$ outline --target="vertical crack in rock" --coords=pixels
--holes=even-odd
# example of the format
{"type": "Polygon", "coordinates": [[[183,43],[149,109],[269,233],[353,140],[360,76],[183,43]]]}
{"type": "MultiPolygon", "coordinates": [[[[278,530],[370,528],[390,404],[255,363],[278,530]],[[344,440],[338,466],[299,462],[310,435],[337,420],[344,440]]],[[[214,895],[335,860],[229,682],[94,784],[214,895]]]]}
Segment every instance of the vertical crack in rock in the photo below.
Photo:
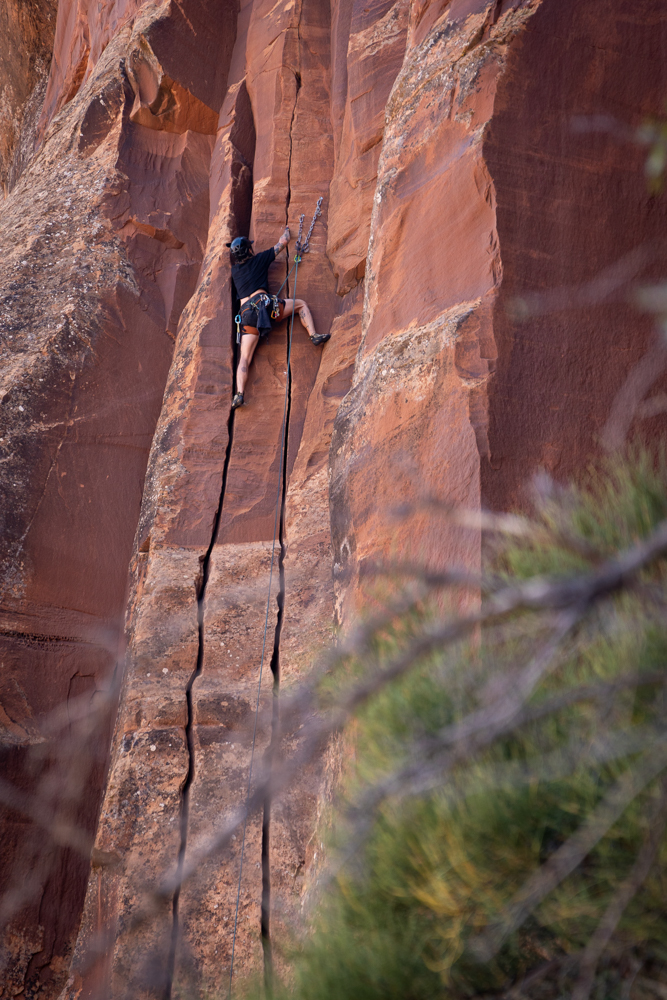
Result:
{"type": "MultiPolygon", "coordinates": [[[[183,871],[188,842],[191,796],[196,774],[195,718],[193,700],[194,685],[203,672],[206,640],[205,623],[205,606],[213,551],[218,539],[230,470],[234,443],[235,410],[230,407],[227,424],[228,436],[222,471],[220,491],[208,546],[205,553],[200,558],[200,571],[196,582],[198,637],[197,661],[186,687],[186,716],[185,733],[188,755],[188,767],[181,793],[180,841],[177,865],[177,883],[183,871]]],[[[239,92],[236,108],[236,124],[230,135],[232,143],[232,173],[237,182],[233,187],[229,204],[230,214],[236,230],[248,232],[252,213],[253,193],[252,175],[248,169],[254,158],[255,134],[249,99],[244,85],[239,92]],[[235,163],[247,169],[245,176],[242,169],[236,176],[233,169],[235,163]],[[251,133],[251,148],[248,147],[248,133],[251,133]]],[[[179,912],[180,892],[178,887],[173,898],[172,932],[166,977],[165,1000],[171,1000],[181,928],[179,912]]],[[[236,388],[236,374],[239,356],[233,321],[230,331],[232,381],[232,393],[236,388]]],[[[232,293],[232,317],[236,314],[235,301],[232,293]]]]}
{"type": "MultiPolygon", "coordinates": [[[[291,176],[293,133],[294,120],[295,118],[299,92],[301,87],[301,80],[300,73],[295,72],[296,91],[294,105],[290,122],[289,135],[289,150],[287,172],[287,185],[285,215],[285,224],[287,227],[289,220],[289,211],[291,200],[291,176]]],[[[287,260],[287,268],[289,272],[289,254],[287,260]]]]}
{"type": "MultiPolygon", "coordinates": [[[[193,711],[192,692],[195,681],[202,674],[205,645],[205,628],[204,621],[206,589],[209,580],[211,556],[216,541],[222,513],[233,443],[234,411],[230,409],[228,420],[228,439],[223,467],[220,493],[209,544],[204,555],[200,557],[201,569],[196,585],[197,593],[198,648],[196,665],[186,687],[186,718],[185,733],[188,755],[188,767],[181,794],[180,843],[177,864],[176,879],[177,885],[173,899],[173,914],[172,933],[166,977],[165,1000],[170,1000],[171,996],[179,934],[179,919],[180,879],[184,865],[188,837],[190,790],[195,774],[195,752],[193,732],[193,711]]],[[[237,350],[234,336],[232,337],[233,351],[233,366],[235,371],[237,350]]]]}
{"type": "MultiPolygon", "coordinates": [[[[287,478],[292,385],[290,332],[293,328],[294,316],[288,325],[286,352],[287,396],[284,417],[284,439],[282,443],[281,484],[279,532],[279,587],[277,597],[277,613],[272,654],[270,664],[273,680],[273,694],[271,739],[268,751],[270,756],[279,738],[280,704],[280,645],[285,599],[285,568],[284,564],[286,552],[285,523],[287,488],[287,478]]],[[[262,867],[261,931],[264,962],[264,976],[267,995],[272,995],[273,968],[270,928],[271,894],[270,828],[271,816],[271,799],[266,796],[263,809],[261,861],[262,867]]],[[[289,148],[285,213],[285,224],[288,225],[291,200],[291,176],[293,145],[293,133],[299,94],[302,84],[300,70],[300,24],[302,13],[302,4],[300,4],[296,23],[298,68],[294,72],[296,87],[295,97],[289,130],[289,148]]],[[[288,253],[286,267],[289,277],[290,263],[288,253]]],[[[289,281],[286,286],[288,297],[290,293],[289,281]]],[[[296,296],[296,284],[292,295],[296,296]]]]}
{"type": "MultiPolygon", "coordinates": [[[[290,343],[288,334],[287,347],[287,400],[285,412],[285,425],[281,472],[282,482],[280,501],[279,540],[279,558],[278,562],[279,582],[277,597],[277,614],[272,654],[270,664],[273,680],[272,726],[271,737],[268,753],[270,757],[279,738],[280,706],[279,700],[280,688],[280,642],[283,620],[285,597],[285,568],[284,563],[286,552],[285,525],[288,455],[292,381],[290,357],[290,343]]],[[[264,958],[264,971],[266,988],[269,996],[272,988],[272,955],[270,931],[271,888],[270,847],[271,800],[268,795],[264,802],[262,832],[262,888],[261,911],[261,935],[264,958]]]]}
{"type": "MultiPolygon", "coordinates": [[[[297,58],[298,68],[293,71],[296,85],[295,99],[289,129],[289,150],[287,172],[287,181],[286,204],[285,217],[287,226],[291,199],[291,173],[293,142],[293,130],[299,94],[302,85],[300,69],[300,25],[302,13],[302,4],[299,4],[298,13],[296,23],[297,45],[297,58]]],[[[288,257],[288,272],[289,270],[289,255],[288,257]]]]}

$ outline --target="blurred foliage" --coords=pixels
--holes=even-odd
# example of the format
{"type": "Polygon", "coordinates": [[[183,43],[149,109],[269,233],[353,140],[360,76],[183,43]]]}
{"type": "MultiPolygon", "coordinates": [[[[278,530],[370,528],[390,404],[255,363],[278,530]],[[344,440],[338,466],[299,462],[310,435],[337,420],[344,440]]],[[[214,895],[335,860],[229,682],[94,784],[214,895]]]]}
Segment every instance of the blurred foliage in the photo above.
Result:
{"type": "MultiPolygon", "coordinates": [[[[638,144],[645,147],[648,151],[644,167],[649,193],[657,196],[663,192],[665,170],[667,166],[667,121],[663,118],[652,118],[645,121],[638,129],[635,138],[638,144]]],[[[659,328],[664,336],[667,336],[667,284],[663,282],[656,285],[639,288],[635,296],[639,309],[654,314],[659,328]]]]}
{"type": "Polygon", "coordinates": [[[636,141],[649,150],[645,164],[645,172],[648,182],[650,191],[655,194],[662,190],[664,173],[667,165],[667,122],[662,118],[646,119],[637,131],[636,141]]]}
{"type": "MultiPolygon", "coordinates": [[[[646,783],[580,865],[547,894],[491,957],[480,958],[479,936],[499,923],[517,892],[590,816],[620,780],[649,760],[666,739],[664,689],[659,681],[667,667],[667,625],[664,614],[666,561],[657,561],[628,589],[595,605],[562,645],[552,669],[528,698],[532,707],[584,685],[601,685],[636,672],[640,680],[623,687],[608,686],[603,697],[587,697],[512,728],[479,752],[461,753],[446,775],[424,786],[398,787],[372,811],[368,792],[420,754],[430,738],[484,706],[500,703],[522,669],[549,636],[554,619],[520,612],[502,626],[488,627],[475,641],[417,662],[410,674],[375,697],[354,723],[354,755],[337,811],[327,819],[332,877],[318,897],[309,926],[294,935],[292,950],[282,955],[287,985],[275,984],[275,995],[310,1000],[365,1000],[500,996],[523,982],[519,995],[546,999],[571,996],[581,953],[623,879],[627,877],[652,824],[663,776],[646,783]],[[355,852],[342,863],[350,843],[358,843],[355,852]]],[[[494,586],[545,575],[560,577],[586,573],[649,534],[667,515],[667,465],[664,455],[634,448],[624,457],[590,469],[582,485],[565,489],[538,480],[532,529],[526,537],[496,546],[494,586]]],[[[667,996],[667,841],[663,838],[655,865],[628,905],[599,964],[592,994],[596,998],[667,996]]],[[[376,639],[376,665],[389,662],[421,628],[427,628],[442,605],[435,601],[430,609],[397,622],[376,639]]],[[[357,663],[351,670],[356,677],[366,666],[357,663]]]]}

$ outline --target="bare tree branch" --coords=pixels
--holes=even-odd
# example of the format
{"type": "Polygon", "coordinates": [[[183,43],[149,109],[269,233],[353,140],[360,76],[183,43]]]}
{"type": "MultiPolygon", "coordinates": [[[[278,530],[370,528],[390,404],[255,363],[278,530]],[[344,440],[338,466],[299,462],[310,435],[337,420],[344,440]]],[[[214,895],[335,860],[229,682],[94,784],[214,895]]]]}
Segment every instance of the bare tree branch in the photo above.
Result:
{"type": "Polygon", "coordinates": [[[661,793],[657,808],[649,826],[648,832],[631,872],[615,893],[603,917],[586,947],[581,960],[579,976],[573,991],[572,1000],[588,1000],[599,960],[613,934],[626,908],[639,890],[648,876],[658,853],[667,821],[667,782],[663,779],[661,793]]]}
{"type": "MultiPolygon", "coordinates": [[[[485,733],[484,740],[494,738],[521,720],[521,706],[547,671],[560,642],[592,605],[631,583],[641,571],[667,552],[667,521],[661,522],[650,536],[588,574],[563,579],[534,578],[505,587],[491,595],[477,611],[432,626],[414,639],[383,669],[376,671],[336,698],[331,695],[326,712],[318,688],[322,678],[350,657],[363,656],[380,630],[414,607],[429,593],[429,586],[414,584],[389,609],[356,629],[322,660],[307,683],[281,702],[282,730],[274,735],[272,768],[268,758],[259,764],[256,784],[244,808],[239,808],[221,828],[204,837],[189,851],[186,863],[166,877],[158,888],[147,893],[143,905],[122,931],[131,933],[157,913],[164,902],[196,872],[204,861],[227,847],[245,819],[262,806],[267,796],[277,797],[327,743],[328,739],[377,693],[410,670],[423,658],[470,635],[479,627],[501,622],[521,612],[557,611],[557,641],[550,642],[528,665],[517,688],[521,698],[501,703],[496,715],[476,712],[442,735],[453,744],[468,741],[468,754],[485,740],[475,743],[475,735],[485,733]],[[301,747],[288,759],[280,757],[281,734],[301,727],[301,747]]],[[[667,749],[661,744],[630,787],[621,789],[625,805],[667,762],[667,749]]],[[[549,890],[545,888],[552,869],[515,905],[508,928],[520,918],[533,898],[549,890]]],[[[108,935],[102,934],[90,942],[85,967],[89,967],[109,946],[108,935]]],[[[581,838],[569,840],[568,864],[575,868],[582,849],[581,838]]],[[[612,822],[605,812],[603,821],[598,816],[596,830],[612,822]]],[[[614,798],[613,808],[621,808],[614,798]]]]}
{"type": "Polygon", "coordinates": [[[27,816],[49,835],[50,839],[60,846],[70,847],[85,857],[89,857],[93,842],[93,838],[88,834],[84,833],[80,828],[55,817],[52,809],[45,809],[46,803],[37,795],[29,795],[17,789],[8,782],[0,777],[0,800],[7,806],[27,816]]]}
{"type": "Polygon", "coordinates": [[[426,496],[414,502],[395,506],[391,512],[396,519],[405,520],[406,517],[424,510],[434,511],[445,517],[451,524],[478,532],[490,532],[519,537],[531,536],[538,526],[526,518],[515,514],[496,513],[484,510],[471,510],[435,497],[426,496]]]}
{"type": "Polygon", "coordinates": [[[601,433],[600,440],[607,451],[614,452],[623,446],[635,415],[647,392],[664,371],[667,366],[667,344],[662,334],[657,334],[652,346],[629,373],[624,384],[614,398],[609,416],[601,433]]]}
{"type": "Polygon", "coordinates": [[[370,791],[355,803],[348,811],[355,828],[336,860],[319,881],[320,891],[326,889],[363,846],[382,802],[391,796],[416,797],[437,789],[440,795],[451,806],[490,789],[511,788],[537,781],[554,781],[571,774],[584,760],[589,764],[603,764],[642,752],[655,745],[657,731],[650,727],[629,734],[621,730],[592,742],[579,740],[564,748],[546,756],[520,762],[457,770],[455,754],[442,752],[426,761],[416,755],[411,765],[380,782],[375,783],[370,791]]]}
{"type": "Polygon", "coordinates": [[[615,823],[638,794],[667,767],[667,738],[663,737],[656,745],[652,752],[646,754],[639,765],[628,769],[582,825],[551,857],[546,863],[531,876],[517,894],[498,924],[470,942],[470,949],[480,960],[489,961],[498,951],[510,935],[517,930],[548,894],[575,869],[615,823]]]}
{"type": "Polygon", "coordinates": [[[511,318],[521,321],[567,309],[579,309],[611,302],[627,300],[629,283],[639,274],[643,267],[655,259],[656,251],[665,241],[651,241],[637,247],[604,269],[589,282],[571,286],[564,286],[539,293],[530,293],[515,298],[510,307],[511,318]]]}
{"type": "MultiPolygon", "coordinates": [[[[216,835],[192,852],[191,859],[183,869],[181,882],[187,880],[206,857],[226,847],[243,820],[262,804],[266,795],[276,796],[329,739],[369,698],[412,668],[419,659],[439,648],[463,638],[480,625],[525,609],[536,610],[575,607],[577,617],[597,599],[609,595],[632,580],[633,576],[667,551],[667,521],[661,523],[649,537],[589,575],[572,579],[552,581],[534,578],[495,594],[480,611],[433,628],[417,638],[386,668],[360,683],[340,699],[327,716],[305,719],[305,736],[300,751],[274,768],[272,775],[261,780],[250,798],[247,811],[241,808],[216,835]]],[[[294,725],[296,713],[304,722],[303,707],[312,708],[314,697],[314,686],[325,671],[317,671],[318,677],[281,705],[281,719],[287,718],[287,730],[294,725]]],[[[354,645],[347,641],[342,657],[339,650],[327,660],[329,666],[356,652],[354,645]]],[[[161,899],[178,885],[170,878],[158,894],[161,899]]],[[[458,730],[458,739],[462,736],[471,723],[463,721],[458,730]]],[[[538,671],[534,661],[524,684],[527,691],[531,674],[538,671]]],[[[373,634],[367,629],[362,632],[365,646],[373,634]]],[[[565,620],[563,630],[572,626],[565,620]]]]}

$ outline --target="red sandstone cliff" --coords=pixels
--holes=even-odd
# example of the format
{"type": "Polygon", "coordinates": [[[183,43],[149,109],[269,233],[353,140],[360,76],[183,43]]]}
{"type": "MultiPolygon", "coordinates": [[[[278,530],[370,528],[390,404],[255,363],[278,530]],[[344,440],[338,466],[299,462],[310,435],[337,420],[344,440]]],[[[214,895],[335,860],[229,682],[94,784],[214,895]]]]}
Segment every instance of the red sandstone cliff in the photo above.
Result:
{"type": "MultiPolygon", "coordinates": [[[[364,560],[398,550],[421,559],[479,565],[481,540],[417,510],[398,530],[390,512],[397,503],[432,496],[469,507],[515,505],[533,468],[569,476],[591,452],[617,389],[652,337],[649,323],[634,312],[619,288],[613,303],[547,313],[522,326],[510,321],[507,306],[518,292],[584,284],[629,250],[663,233],[665,202],[648,199],[641,171],[642,153],[608,135],[573,132],[572,117],[604,113],[632,125],[661,109],[667,87],[661,55],[667,20],[661,0],[351,0],[251,0],[94,3],[60,0],[51,68],[41,111],[32,105],[49,32],[16,28],[27,58],[1,65],[13,82],[10,119],[16,132],[28,112],[35,126],[22,155],[8,126],[0,150],[9,193],[0,214],[3,238],[2,348],[2,717],[5,776],[30,793],[43,778],[33,764],[52,708],[106,685],[114,662],[126,664],[114,739],[102,730],[87,750],[95,758],[75,820],[96,835],[91,862],[55,845],[42,865],[43,839],[18,811],[7,813],[2,853],[4,887],[14,891],[31,867],[35,882],[6,917],[4,996],[54,996],[79,997],[161,996],[227,988],[240,846],[208,861],[175,897],[128,935],[146,886],[153,885],[244,800],[251,749],[245,725],[255,708],[276,508],[278,539],[261,704],[308,673],[317,648],[354,617],[358,572],[364,560]],[[322,195],[325,208],[299,272],[298,290],[332,340],[318,352],[297,321],[288,381],[286,323],[256,353],[244,408],[232,414],[233,314],[225,242],[249,226],[258,246],[272,245],[287,221],[293,232],[322,195]],[[284,468],[280,444],[284,401],[288,407],[284,468]],[[127,608],[127,648],[124,660],[120,633],[127,608]]],[[[299,899],[318,846],[312,842],[323,776],[315,764],[296,789],[248,824],[236,959],[239,972],[261,963],[261,928],[277,941],[299,899]]],[[[21,24],[21,5],[8,5],[11,24],[21,24]]],[[[47,4],[35,6],[35,23],[49,20],[47,4]]],[[[285,275],[285,260],[273,266],[276,289],[285,275]]],[[[271,735],[262,729],[256,754],[271,735]]]]}

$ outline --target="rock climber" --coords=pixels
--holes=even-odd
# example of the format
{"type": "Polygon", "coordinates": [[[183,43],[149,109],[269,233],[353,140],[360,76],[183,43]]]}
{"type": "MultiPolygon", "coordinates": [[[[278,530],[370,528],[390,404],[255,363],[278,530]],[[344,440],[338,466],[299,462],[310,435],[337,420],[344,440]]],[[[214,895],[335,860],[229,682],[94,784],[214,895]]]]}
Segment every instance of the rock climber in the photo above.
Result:
{"type": "Polygon", "coordinates": [[[240,300],[241,334],[240,342],[241,352],[236,375],[236,392],[232,401],[232,409],[244,404],[244,393],[249,367],[259,339],[268,336],[272,327],[272,319],[279,322],[297,312],[314,345],[319,346],[330,339],[330,334],[317,334],[311,312],[303,299],[281,299],[268,293],[268,270],[278,254],[287,247],[290,236],[289,228],[286,228],[275,246],[255,255],[252,248],[253,242],[246,237],[238,237],[226,245],[230,248],[231,272],[237,295],[240,300]]]}

